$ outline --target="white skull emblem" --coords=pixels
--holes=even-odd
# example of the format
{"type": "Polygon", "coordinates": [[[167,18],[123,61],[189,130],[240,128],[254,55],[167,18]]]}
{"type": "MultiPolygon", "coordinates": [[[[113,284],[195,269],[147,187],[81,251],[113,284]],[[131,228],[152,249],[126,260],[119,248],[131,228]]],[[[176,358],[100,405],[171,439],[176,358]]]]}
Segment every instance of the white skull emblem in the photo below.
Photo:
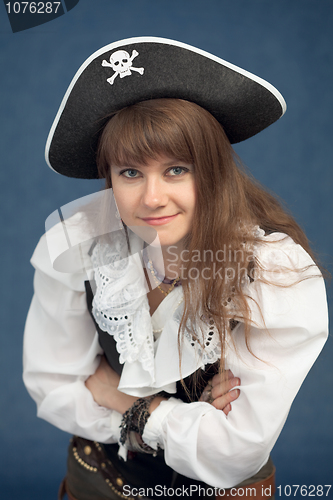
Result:
{"type": "Polygon", "coordinates": [[[101,65],[107,67],[111,67],[115,72],[111,77],[107,79],[107,82],[113,85],[115,79],[118,75],[123,78],[132,74],[132,71],[136,71],[142,75],[144,71],[144,68],[137,68],[133,67],[132,62],[135,57],[140,54],[135,50],[133,50],[131,57],[128,52],[123,50],[119,50],[110,55],[110,62],[103,60],[101,65]]]}
{"type": "Polygon", "coordinates": [[[127,72],[132,65],[132,60],[128,52],[121,50],[119,50],[111,55],[110,58],[110,62],[114,71],[121,73],[127,72]]]}

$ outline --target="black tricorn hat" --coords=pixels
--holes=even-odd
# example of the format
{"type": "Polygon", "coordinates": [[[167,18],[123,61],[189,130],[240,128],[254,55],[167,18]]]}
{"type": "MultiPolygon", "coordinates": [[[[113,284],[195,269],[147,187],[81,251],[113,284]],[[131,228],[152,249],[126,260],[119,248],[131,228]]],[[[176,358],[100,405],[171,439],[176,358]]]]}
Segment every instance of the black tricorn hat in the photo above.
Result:
{"type": "Polygon", "coordinates": [[[279,92],[268,82],[240,68],[206,52],[181,42],[155,37],[137,37],[111,43],[91,55],[81,66],[74,77],[63,99],[49,134],[46,146],[45,157],[49,166],[58,173],[71,177],[84,178],[97,178],[96,153],[100,132],[107,120],[107,115],[140,101],[161,98],[178,98],[194,102],[209,111],[222,125],[231,143],[240,142],[260,132],[281,117],[286,109],[285,101],[279,92]]]}

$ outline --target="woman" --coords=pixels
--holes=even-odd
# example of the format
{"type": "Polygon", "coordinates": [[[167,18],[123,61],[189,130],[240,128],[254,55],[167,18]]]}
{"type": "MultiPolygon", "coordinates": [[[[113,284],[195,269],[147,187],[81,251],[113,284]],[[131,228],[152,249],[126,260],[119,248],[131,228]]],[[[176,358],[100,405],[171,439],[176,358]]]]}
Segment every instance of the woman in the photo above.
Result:
{"type": "Polygon", "coordinates": [[[111,44],[91,56],[76,74],[60,108],[47,143],[47,161],[57,172],[76,177],[105,178],[107,190],[100,209],[91,203],[68,220],[55,226],[40,242],[31,261],[36,268],[35,295],[28,318],[25,339],[25,384],[38,405],[38,415],[76,436],[70,445],[67,478],[60,493],[79,499],[175,496],[208,497],[230,495],[239,498],[251,493],[252,498],[274,498],[274,468],[269,457],[297,391],[327,338],[327,314],[324,284],[320,273],[313,261],[305,235],[275,199],[248,177],[236,160],[230,143],[248,138],[278,119],[286,109],[282,96],[268,83],[211,55],[177,42],[153,38],[137,38],[111,44]]]}

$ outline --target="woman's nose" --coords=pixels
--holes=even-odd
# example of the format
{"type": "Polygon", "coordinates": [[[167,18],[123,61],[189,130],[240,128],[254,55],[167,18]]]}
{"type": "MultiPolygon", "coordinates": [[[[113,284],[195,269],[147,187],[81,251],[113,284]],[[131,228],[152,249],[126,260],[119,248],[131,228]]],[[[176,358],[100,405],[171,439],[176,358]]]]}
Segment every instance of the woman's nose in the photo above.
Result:
{"type": "Polygon", "coordinates": [[[159,179],[151,178],[153,179],[147,179],[145,183],[143,192],[142,197],[142,202],[147,208],[154,209],[167,205],[168,197],[167,192],[163,182],[159,179]]]}

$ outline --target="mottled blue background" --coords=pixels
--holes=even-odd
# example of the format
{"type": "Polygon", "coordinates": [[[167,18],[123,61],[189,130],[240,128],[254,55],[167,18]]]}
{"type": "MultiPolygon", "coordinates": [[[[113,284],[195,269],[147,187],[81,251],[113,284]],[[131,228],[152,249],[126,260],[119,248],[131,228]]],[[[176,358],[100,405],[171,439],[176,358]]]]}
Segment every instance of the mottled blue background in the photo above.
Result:
{"type": "MultiPolygon", "coordinates": [[[[0,497],[6,499],[24,499],[44,500],[55,499],[58,485],[65,472],[66,448],[69,436],[36,417],[35,405],[26,392],[21,379],[22,336],[25,319],[32,293],[32,269],[28,261],[44,228],[45,218],[58,207],[100,188],[100,182],[64,178],[51,171],[44,162],[44,146],[48,132],[64,93],[76,70],[92,52],[113,41],[127,37],[147,35],[167,37],[191,44],[213,53],[266,79],[280,90],[288,104],[287,113],[281,120],[259,135],[235,148],[257,178],[284,199],[308,235],[324,266],[332,270],[332,183],[333,131],[332,108],[333,54],[333,2],[329,0],[122,0],[81,0],[74,9],[54,21],[20,33],[12,34],[4,6],[0,6],[1,80],[0,97],[1,135],[1,264],[1,326],[0,367],[1,371],[0,446],[0,497]]],[[[333,443],[332,380],[332,341],[331,337],[296,399],[285,427],[272,454],[277,466],[277,484],[332,484],[333,443]]]]}

